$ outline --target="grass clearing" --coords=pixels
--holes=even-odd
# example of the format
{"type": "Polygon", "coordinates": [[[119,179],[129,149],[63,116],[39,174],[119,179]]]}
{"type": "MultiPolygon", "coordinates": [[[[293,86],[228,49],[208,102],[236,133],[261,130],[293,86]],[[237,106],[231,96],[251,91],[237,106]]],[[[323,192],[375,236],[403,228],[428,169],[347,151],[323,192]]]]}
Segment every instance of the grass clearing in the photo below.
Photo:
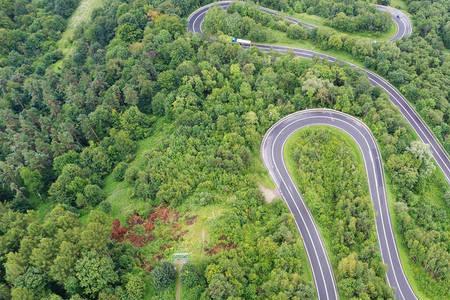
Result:
{"type": "MultiPolygon", "coordinates": [[[[59,49],[62,51],[64,57],[65,57],[71,54],[73,50],[72,44],[75,32],[78,27],[84,23],[89,21],[94,10],[101,7],[105,2],[105,0],[81,0],[77,8],[69,19],[66,29],[57,44],[59,49]]],[[[52,68],[59,69],[61,66],[62,62],[64,58],[54,64],[52,68]]]]}
{"type": "MultiPolygon", "coordinates": [[[[181,221],[182,230],[186,230],[184,238],[177,242],[171,241],[171,227],[161,224],[156,226],[154,234],[157,238],[150,243],[141,248],[143,256],[150,259],[155,255],[162,252],[166,259],[171,260],[171,256],[176,252],[186,252],[190,253],[189,259],[194,262],[201,262],[206,256],[204,249],[209,241],[209,225],[227,209],[220,204],[215,204],[202,207],[187,206],[177,208],[182,214],[190,216],[196,216],[196,220],[193,224],[189,225],[181,221]]],[[[153,208],[151,202],[132,198],[132,186],[125,181],[119,182],[115,181],[111,174],[105,180],[104,190],[107,195],[107,200],[111,205],[111,217],[120,220],[122,224],[126,224],[127,217],[135,212],[145,215],[153,208]]],[[[139,169],[143,169],[145,162],[145,153],[149,150],[158,145],[163,138],[171,133],[174,124],[170,124],[164,119],[160,119],[153,126],[151,135],[147,138],[138,142],[135,159],[129,163],[129,167],[135,167],[139,169]]],[[[146,299],[150,299],[153,297],[158,297],[158,299],[175,299],[175,285],[161,292],[157,292],[151,285],[146,292],[146,299]]],[[[189,295],[189,291],[182,291],[183,294],[189,295]]]]}
{"type": "Polygon", "coordinates": [[[448,184],[443,173],[440,168],[436,165],[434,172],[430,177],[430,178],[426,185],[427,189],[423,194],[425,198],[430,200],[430,203],[440,207],[442,209],[446,209],[450,215],[450,207],[444,202],[445,187],[448,187],[448,184]]]}
{"type": "MultiPolygon", "coordinates": [[[[111,216],[118,219],[122,222],[124,222],[127,216],[136,211],[138,212],[145,213],[151,208],[151,204],[146,201],[136,199],[132,199],[132,188],[126,181],[116,182],[111,174],[106,177],[103,190],[107,195],[107,200],[111,205],[111,216]]],[[[138,142],[135,159],[129,163],[129,167],[133,167],[142,168],[145,161],[145,153],[153,147],[158,144],[162,137],[170,132],[173,125],[168,124],[167,120],[163,119],[159,119],[153,126],[151,136],[138,142]]]]}
{"type": "Polygon", "coordinates": [[[195,263],[198,263],[204,260],[206,254],[204,250],[209,241],[209,229],[211,224],[226,211],[226,208],[221,205],[207,205],[209,206],[199,207],[196,209],[191,209],[193,216],[196,216],[196,221],[191,225],[183,224],[183,229],[188,231],[181,242],[177,246],[177,252],[186,252],[190,253],[190,260],[195,263]]]}

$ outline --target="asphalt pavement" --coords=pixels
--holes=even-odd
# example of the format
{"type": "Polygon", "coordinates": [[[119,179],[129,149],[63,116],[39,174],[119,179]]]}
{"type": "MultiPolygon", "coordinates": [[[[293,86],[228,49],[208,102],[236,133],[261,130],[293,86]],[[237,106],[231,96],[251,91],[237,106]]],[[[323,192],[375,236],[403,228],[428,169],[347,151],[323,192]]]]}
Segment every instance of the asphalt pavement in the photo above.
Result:
{"type": "MultiPolygon", "coordinates": [[[[412,32],[412,24],[408,16],[408,15],[397,9],[392,7],[380,5],[375,5],[376,9],[390,14],[396,26],[396,34],[389,40],[394,41],[410,36],[412,32]]],[[[202,32],[202,25],[204,17],[208,10],[212,7],[219,7],[226,10],[230,5],[240,1],[225,0],[227,1],[218,1],[204,6],[193,12],[188,18],[188,31],[198,33],[202,32]]],[[[275,10],[260,6],[259,9],[264,12],[272,15],[280,17],[291,23],[300,25],[311,30],[317,28],[317,26],[297,18],[285,15],[275,10]]]]}
{"type": "Polygon", "coordinates": [[[389,285],[394,289],[397,299],[416,299],[415,295],[404,274],[401,265],[391,224],[388,207],[381,155],[376,142],[369,128],[359,120],[347,114],[333,110],[323,109],[312,109],[298,112],[287,116],[279,121],[269,129],[264,138],[261,148],[263,160],[281,195],[286,202],[295,220],[302,237],[309,261],[312,267],[314,279],[319,299],[338,299],[335,281],[329,260],[319,232],[307,207],[293,180],[290,176],[284,161],[284,146],[287,140],[293,133],[302,128],[317,125],[323,125],[335,127],[345,132],[352,137],[359,147],[363,156],[371,198],[374,206],[376,228],[382,259],[387,267],[386,277],[389,285]]]}
{"type": "MultiPolygon", "coordinates": [[[[375,219],[379,245],[383,261],[387,267],[387,281],[394,290],[397,299],[417,299],[403,271],[399,257],[393,232],[388,208],[381,155],[371,132],[362,122],[355,118],[340,112],[322,109],[316,109],[297,112],[284,118],[278,122],[266,133],[262,146],[262,154],[264,162],[293,215],[299,231],[302,236],[307,254],[310,262],[319,299],[338,299],[338,294],[332,268],[318,230],[310,213],[285,167],[283,157],[283,146],[289,135],[302,127],[314,125],[324,125],[333,126],[347,132],[358,144],[362,152],[367,173],[369,188],[376,214],[375,219]]],[[[445,175],[446,179],[450,182],[450,159],[440,143],[429,128],[401,93],[385,79],[372,72],[328,55],[309,50],[282,46],[262,44],[251,44],[263,52],[291,53],[297,56],[308,58],[318,57],[331,62],[350,65],[366,74],[371,84],[379,87],[387,93],[391,101],[398,109],[423,142],[429,146],[434,159],[445,175]]],[[[396,24],[397,28],[396,34],[390,40],[394,41],[409,36],[412,31],[412,25],[406,14],[394,8],[377,5],[377,9],[388,12],[396,24]]],[[[200,8],[191,14],[188,19],[188,30],[195,33],[202,33],[202,25],[206,12],[215,5],[225,9],[234,1],[223,1],[213,3],[200,8]]],[[[290,17],[286,17],[288,21],[306,25],[303,21],[290,17]]],[[[261,7],[261,10],[271,14],[277,14],[276,11],[261,7]]]]}

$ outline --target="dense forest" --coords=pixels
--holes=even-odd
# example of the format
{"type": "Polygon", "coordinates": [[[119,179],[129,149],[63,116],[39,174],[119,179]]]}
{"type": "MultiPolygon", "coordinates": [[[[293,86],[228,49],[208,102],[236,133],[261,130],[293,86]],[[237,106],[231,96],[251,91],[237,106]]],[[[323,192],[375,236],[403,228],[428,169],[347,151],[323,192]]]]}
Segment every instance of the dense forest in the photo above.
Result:
{"type": "MultiPolygon", "coordinates": [[[[399,233],[406,244],[408,257],[418,271],[413,274],[420,289],[430,298],[440,299],[449,293],[449,194],[422,145],[413,143],[414,137],[381,91],[375,88],[356,70],[315,60],[311,61],[287,56],[269,56],[252,49],[247,51],[219,39],[212,41],[186,32],[185,16],[208,1],[188,0],[106,0],[102,8],[94,11],[91,20],[75,30],[72,55],[65,57],[56,45],[78,1],[52,1],[0,0],[0,245],[0,299],[172,299],[175,276],[171,259],[178,242],[168,234],[172,247],[162,247],[149,256],[146,249],[156,243],[153,226],[179,226],[160,218],[141,220],[167,207],[182,215],[181,219],[203,207],[219,205],[224,211],[208,225],[208,239],[202,260],[194,260],[183,268],[181,280],[189,298],[310,299],[316,296],[302,244],[288,211],[280,200],[267,204],[257,187],[262,179],[255,175],[261,138],[267,129],[283,115],[308,107],[330,107],[358,116],[370,126],[381,146],[387,170],[396,198],[395,213],[398,217],[399,233]],[[146,203],[145,209],[131,212],[118,211],[106,187],[108,180],[128,186],[131,204],[146,203]],[[139,165],[133,165],[143,139],[152,141],[139,165]],[[429,186],[435,187],[433,196],[426,191],[429,186]]],[[[448,91],[450,74],[445,49],[449,44],[448,1],[441,0],[425,5],[416,0],[407,3],[416,26],[413,37],[395,44],[383,43],[372,45],[368,53],[350,52],[395,84],[415,106],[450,151],[448,91]]],[[[311,10],[315,1],[260,1],[265,6],[320,15],[329,19],[329,25],[342,31],[363,30],[387,30],[364,23],[384,18],[360,1],[336,1],[335,12],[311,10]],[[357,25],[352,29],[338,27],[343,14],[357,25]]],[[[365,275],[355,278],[345,288],[345,295],[366,295],[373,299],[390,295],[380,269],[377,248],[360,263],[374,262],[365,275]],[[378,278],[373,283],[375,292],[360,289],[369,278],[378,278]]],[[[239,21],[261,29],[284,25],[249,11],[239,21]]],[[[314,34],[302,29],[286,27],[293,39],[312,39],[326,48],[334,33],[325,39],[318,31],[314,34]]],[[[217,31],[225,31],[212,21],[217,31]]]]}
{"type": "MultiPolygon", "coordinates": [[[[1,0],[0,23],[0,59],[1,75],[2,81],[13,77],[22,75],[26,77],[34,73],[36,74],[43,75],[47,67],[61,57],[61,52],[57,47],[56,43],[59,39],[67,24],[67,19],[78,5],[78,0],[25,1],[1,0]]],[[[7,95],[6,86],[2,83],[1,95],[6,97],[2,99],[2,107],[12,107],[19,110],[25,108],[25,103],[21,102],[21,99],[15,99],[14,95],[7,95]]],[[[17,80],[15,84],[20,84],[17,80]]]]}

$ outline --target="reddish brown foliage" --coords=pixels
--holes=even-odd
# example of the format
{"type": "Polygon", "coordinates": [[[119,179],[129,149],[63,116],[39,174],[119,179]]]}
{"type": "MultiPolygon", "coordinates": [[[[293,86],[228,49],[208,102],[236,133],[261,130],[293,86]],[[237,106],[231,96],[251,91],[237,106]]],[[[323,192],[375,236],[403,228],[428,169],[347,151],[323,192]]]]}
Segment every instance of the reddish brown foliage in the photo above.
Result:
{"type": "Polygon", "coordinates": [[[205,250],[208,255],[214,255],[225,250],[230,250],[236,248],[236,244],[229,242],[230,243],[220,242],[211,248],[206,248],[205,250]]]}
{"type": "Polygon", "coordinates": [[[169,223],[177,222],[179,218],[179,213],[175,211],[173,211],[166,207],[160,206],[159,206],[149,215],[148,219],[152,222],[159,220],[166,224],[169,223]]]}
{"type": "Polygon", "coordinates": [[[128,239],[132,245],[133,244],[136,247],[143,247],[145,244],[145,237],[143,236],[139,236],[133,233],[128,236],[128,239]]]}
{"type": "Polygon", "coordinates": [[[144,223],[144,227],[146,232],[150,232],[154,230],[153,229],[155,228],[155,226],[151,221],[147,220],[144,223]]]}
{"type": "Polygon", "coordinates": [[[134,233],[129,233],[127,236],[127,240],[136,247],[141,247],[145,246],[148,242],[152,241],[155,238],[151,235],[138,235],[134,233]]]}
{"type": "Polygon", "coordinates": [[[128,230],[124,227],[122,227],[120,221],[117,219],[115,219],[112,223],[112,227],[111,238],[116,241],[121,242],[124,240],[124,237],[128,230]]]}
{"type": "Polygon", "coordinates": [[[177,223],[179,217],[179,213],[166,207],[160,206],[153,210],[146,219],[136,213],[132,214],[127,220],[128,228],[121,226],[120,220],[114,220],[112,226],[111,238],[118,242],[123,242],[127,241],[136,247],[142,247],[155,238],[152,233],[158,221],[162,222],[164,224],[172,224],[172,229],[171,233],[175,240],[180,239],[187,232],[181,232],[181,225],[177,223]]]}
{"type": "Polygon", "coordinates": [[[137,247],[142,247],[150,241],[154,239],[153,235],[150,234],[154,227],[154,224],[147,224],[147,223],[143,225],[145,230],[146,234],[138,234],[134,231],[138,228],[136,226],[141,224],[145,221],[137,214],[133,214],[128,220],[129,227],[128,228],[121,226],[120,220],[113,220],[112,227],[111,238],[116,241],[119,242],[129,241],[132,244],[137,247]]]}
{"type": "Polygon", "coordinates": [[[143,224],[144,221],[143,218],[136,213],[135,213],[129,217],[128,222],[127,220],[128,225],[132,226],[140,224],[143,224]]]}

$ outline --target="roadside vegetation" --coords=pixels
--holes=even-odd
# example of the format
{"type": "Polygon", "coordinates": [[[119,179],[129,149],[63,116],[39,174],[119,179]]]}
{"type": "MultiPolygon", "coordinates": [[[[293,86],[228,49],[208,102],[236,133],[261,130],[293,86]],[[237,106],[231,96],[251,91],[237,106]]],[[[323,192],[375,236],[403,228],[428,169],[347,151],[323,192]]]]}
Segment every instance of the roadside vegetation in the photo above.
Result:
{"type": "MultiPolygon", "coordinates": [[[[399,136],[386,140],[386,135],[382,136],[381,146],[384,150],[385,163],[391,175],[397,201],[402,203],[394,205],[398,220],[396,232],[400,234],[399,240],[408,241],[402,244],[408,249],[410,259],[403,259],[404,263],[419,264],[421,268],[406,266],[410,278],[418,294],[426,298],[439,299],[448,293],[448,276],[437,275],[432,269],[437,268],[439,273],[449,269],[450,259],[448,249],[449,241],[446,233],[448,229],[447,217],[449,212],[445,197],[449,185],[443,180],[431,180],[431,178],[442,178],[442,175],[431,176],[430,174],[437,171],[423,171],[434,164],[416,161],[425,157],[428,150],[423,146],[413,145],[410,134],[403,134],[405,140],[401,140],[399,136]],[[434,238],[425,242],[421,235],[436,230],[440,232],[434,238]],[[425,216],[434,216],[431,227],[426,226],[422,221],[425,216]],[[403,230],[402,219],[408,222],[409,231],[403,230]],[[416,257],[417,247],[422,247],[421,258],[416,257]],[[439,247],[435,255],[427,255],[435,247],[439,247]],[[406,150],[416,151],[415,154],[399,154],[406,150]],[[414,164],[413,173],[407,170],[414,164]],[[424,203],[416,199],[428,199],[424,203]],[[427,190],[435,191],[430,194],[427,190]],[[410,175],[411,182],[407,182],[410,175]]],[[[282,40],[293,46],[299,45],[314,49],[317,43],[321,49],[333,49],[330,43],[335,41],[334,36],[319,29],[312,32],[295,25],[290,25],[287,29],[272,17],[259,12],[250,5],[239,5],[228,12],[212,10],[204,23],[205,30],[213,33],[222,32],[236,36],[240,34],[258,41],[276,42],[282,40]],[[233,27],[235,17],[250,26],[233,27]],[[260,35],[252,36],[255,27],[260,35]],[[313,46],[307,39],[314,41],[313,46]],[[295,43],[295,38],[302,41],[295,43]]],[[[394,44],[390,43],[371,44],[351,38],[359,47],[346,50],[369,67],[375,66],[376,70],[398,86],[409,100],[416,98],[409,88],[418,83],[417,77],[408,83],[406,77],[399,81],[393,73],[387,74],[381,64],[385,62],[386,69],[399,68],[394,74],[405,74],[402,68],[406,68],[410,61],[409,56],[394,44]],[[389,63],[384,59],[394,54],[399,63],[389,63]]],[[[420,101],[415,105],[426,121],[430,124],[430,118],[438,117],[434,131],[443,141],[448,151],[448,126],[441,121],[447,120],[446,111],[423,104],[427,103],[433,105],[440,96],[442,102],[448,104],[446,97],[437,90],[445,80],[445,61],[442,56],[442,61],[433,68],[421,71],[416,67],[415,71],[426,77],[431,72],[442,81],[427,82],[427,90],[423,89],[423,93],[433,91],[426,96],[430,101],[420,101]]],[[[389,121],[388,132],[394,133],[396,126],[405,127],[398,115],[399,121],[389,121]]],[[[351,109],[336,104],[335,108],[355,114],[351,109]]],[[[374,120],[365,120],[375,132],[379,131],[378,126],[372,127],[374,120]]],[[[436,49],[427,48],[432,52],[441,50],[443,45],[435,44],[436,49]]],[[[403,46],[412,39],[397,42],[403,46]]],[[[421,43],[426,42],[419,37],[413,37],[421,43]]],[[[419,47],[411,47],[410,51],[419,51],[419,47]]],[[[305,107],[316,107],[316,104],[310,104],[305,107]]],[[[338,58],[345,58],[339,51],[338,58]]],[[[414,93],[421,90],[415,88],[414,93]]],[[[442,85],[442,91],[447,89],[442,85]]]]}
{"type": "MultiPolygon", "coordinates": [[[[335,30],[342,33],[349,33],[348,31],[333,27],[329,23],[326,19],[317,15],[311,14],[304,12],[289,11],[285,13],[287,16],[291,16],[297,18],[297,19],[314,25],[319,28],[331,30],[335,30]]],[[[387,30],[375,31],[359,31],[351,32],[352,36],[363,38],[369,38],[373,40],[387,41],[391,39],[395,34],[396,30],[396,26],[389,16],[387,23],[387,30]]]]}
{"type": "MultiPolygon", "coordinates": [[[[70,39],[73,43],[58,42],[78,1],[32,1],[26,5],[19,1],[2,1],[0,19],[0,193],[0,298],[13,299],[174,299],[175,291],[172,256],[176,252],[191,252],[191,260],[180,273],[184,298],[313,299],[315,291],[302,243],[288,210],[281,201],[265,202],[258,185],[273,188],[259,161],[259,147],[264,132],[284,115],[308,107],[330,107],[358,116],[370,125],[382,147],[389,177],[395,184],[397,229],[403,234],[408,257],[412,260],[418,288],[429,298],[441,299],[448,295],[448,208],[446,186],[432,176],[424,148],[412,146],[413,137],[381,91],[375,88],[357,71],[315,60],[310,61],[288,56],[270,57],[253,49],[246,51],[226,41],[210,41],[187,33],[183,18],[204,1],[107,0],[70,39]],[[65,47],[72,49],[56,70],[49,67],[61,58],[65,47]]],[[[421,35],[396,45],[382,44],[370,55],[357,57],[393,81],[418,108],[448,149],[447,65],[440,53],[445,41],[445,19],[434,19],[430,29],[422,7],[413,0],[407,5],[417,17],[421,35]]],[[[431,11],[438,14],[444,4],[436,0],[431,11]]],[[[262,28],[257,21],[243,21],[262,28]]]]}
{"type": "MultiPolygon", "coordinates": [[[[358,284],[344,285],[340,281],[348,283],[348,273],[340,273],[343,269],[344,263],[338,263],[335,258],[341,258],[341,262],[349,263],[348,257],[342,258],[348,252],[354,238],[361,237],[358,233],[350,234],[352,228],[361,232],[361,224],[358,220],[356,208],[370,211],[364,215],[364,220],[373,219],[372,205],[342,205],[342,203],[355,202],[354,198],[365,203],[363,198],[358,196],[362,191],[368,198],[367,182],[360,152],[353,141],[343,133],[335,129],[324,127],[313,127],[306,129],[302,129],[289,138],[285,150],[285,155],[288,168],[319,225],[326,244],[329,250],[334,268],[337,272],[338,284],[342,296],[346,298],[356,295],[349,287],[366,287],[366,284],[358,284]],[[341,236],[338,224],[351,217],[354,226],[343,231],[341,236]],[[342,215],[341,209],[352,208],[349,213],[342,215]],[[353,182],[350,187],[344,186],[346,182],[353,182]],[[344,197],[339,196],[344,193],[344,197]]],[[[389,180],[388,185],[391,214],[394,221],[394,228],[404,269],[417,295],[422,299],[441,299],[448,291],[445,285],[440,285],[438,281],[427,279],[420,267],[416,264],[417,260],[408,256],[408,249],[413,245],[426,245],[415,240],[410,240],[412,231],[405,236],[402,222],[407,221],[410,226],[412,221],[411,217],[403,211],[406,207],[398,193],[391,192],[401,189],[398,184],[389,180]]],[[[442,201],[446,199],[444,193],[445,179],[442,178],[442,174],[430,163],[431,176],[425,179],[427,188],[420,191],[416,197],[426,199],[436,212],[444,209],[443,215],[438,220],[443,233],[448,229],[448,223],[445,219],[449,212],[448,206],[442,201]]],[[[435,263],[434,258],[427,262],[426,255],[422,257],[426,269],[435,263]]],[[[367,243],[359,242],[354,244],[359,250],[361,245],[367,245],[367,243]]],[[[413,212],[424,208],[414,207],[408,210],[413,212]]],[[[423,231],[417,227],[409,227],[415,231],[423,231]]],[[[388,167],[388,178],[392,177],[391,171],[388,167]]],[[[437,226],[436,221],[431,221],[433,227],[437,226]]],[[[364,280],[360,273],[356,278],[364,280]]],[[[446,258],[440,261],[445,265],[446,258]]],[[[418,150],[410,148],[411,153],[418,150]]],[[[419,249],[410,249],[415,252],[419,249]]],[[[372,221],[369,226],[373,226],[372,221]]]]}
{"type": "MultiPolygon", "coordinates": [[[[408,5],[414,26],[412,37],[393,43],[379,40],[375,42],[370,38],[363,38],[325,28],[309,30],[299,25],[290,25],[285,22],[257,10],[255,6],[250,4],[235,4],[232,9],[227,12],[212,9],[205,18],[204,31],[214,34],[221,32],[227,35],[248,38],[254,42],[267,43],[277,43],[295,47],[303,47],[332,55],[368,68],[377,72],[400,90],[403,94],[413,105],[441,141],[447,151],[450,151],[450,132],[447,88],[450,84],[449,63],[446,58],[450,44],[450,26],[446,25],[450,18],[446,12],[449,4],[444,1],[437,1],[428,8],[416,1],[409,1],[408,5]],[[436,16],[431,22],[431,16],[436,16]]],[[[279,4],[274,4],[270,1],[261,1],[261,5],[271,8],[280,9],[279,4]]],[[[295,13],[293,5],[282,6],[283,11],[295,13]]]]}
{"type": "Polygon", "coordinates": [[[360,151],[350,137],[337,129],[316,126],[300,130],[290,137],[285,146],[285,158],[287,167],[311,211],[314,219],[318,224],[327,249],[336,278],[339,292],[342,299],[374,299],[378,298],[385,299],[393,297],[393,293],[385,280],[386,274],[379,250],[374,219],[374,211],[368,188],[366,175],[360,151]]]}

